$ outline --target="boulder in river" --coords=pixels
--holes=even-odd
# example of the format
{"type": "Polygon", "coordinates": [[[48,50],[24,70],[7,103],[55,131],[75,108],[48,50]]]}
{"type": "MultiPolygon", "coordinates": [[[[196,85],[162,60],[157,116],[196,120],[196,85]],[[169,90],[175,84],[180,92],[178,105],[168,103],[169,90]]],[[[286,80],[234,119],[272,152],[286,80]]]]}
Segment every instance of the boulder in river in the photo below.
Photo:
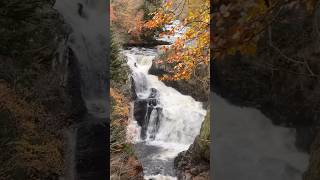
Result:
{"type": "Polygon", "coordinates": [[[200,133],[195,139],[194,143],[191,145],[187,151],[182,152],[175,158],[174,165],[176,169],[178,179],[183,180],[207,180],[211,178],[209,178],[210,164],[210,142],[211,144],[210,135],[210,111],[207,111],[207,115],[204,121],[203,121],[200,133]]]}

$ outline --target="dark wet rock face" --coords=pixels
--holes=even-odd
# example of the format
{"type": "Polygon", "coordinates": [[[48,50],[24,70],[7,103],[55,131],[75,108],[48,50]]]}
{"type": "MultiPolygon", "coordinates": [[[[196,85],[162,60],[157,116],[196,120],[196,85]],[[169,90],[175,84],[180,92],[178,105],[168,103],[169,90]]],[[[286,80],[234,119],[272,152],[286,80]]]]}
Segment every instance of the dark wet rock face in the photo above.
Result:
{"type": "Polygon", "coordinates": [[[152,64],[152,65],[149,70],[148,73],[153,75],[160,76],[165,75],[163,74],[168,74],[169,72],[167,68],[166,69],[166,65],[157,63],[156,64],[154,60],[152,64]]]}
{"type": "Polygon", "coordinates": [[[137,99],[137,95],[135,89],[135,83],[133,77],[130,77],[131,87],[130,85],[131,89],[130,93],[131,91],[130,95],[131,93],[131,98],[132,100],[136,100],[137,99]]]}
{"type": "Polygon", "coordinates": [[[311,149],[312,154],[311,155],[309,167],[308,171],[304,173],[304,180],[318,180],[320,176],[320,137],[319,132],[317,136],[315,139],[312,144],[311,149]]]}
{"type": "Polygon", "coordinates": [[[179,180],[206,180],[210,179],[209,175],[210,167],[210,145],[211,141],[210,134],[210,120],[209,116],[211,111],[208,111],[205,120],[203,121],[200,133],[195,139],[193,144],[189,148],[187,151],[182,152],[178,154],[174,161],[174,166],[176,170],[176,173],[179,180]]]}
{"type": "Polygon", "coordinates": [[[134,116],[137,121],[139,126],[142,127],[145,123],[145,118],[148,111],[147,112],[148,106],[148,102],[145,100],[136,100],[134,103],[134,116]]]}
{"type": "Polygon", "coordinates": [[[169,45],[171,44],[165,41],[153,40],[154,39],[147,41],[133,40],[125,44],[124,45],[125,48],[134,47],[139,47],[150,48],[154,47],[158,45],[169,45]]]}
{"type": "Polygon", "coordinates": [[[108,136],[106,129],[108,128],[107,125],[102,123],[105,119],[98,119],[93,116],[88,115],[84,120],[84,122],[91,122],[89,123],[81,123],[77,131],[76,158],[76,163],[77,179],[89,180],[90,179],[99,179],[107,175],[106,162],[106,156],[108,152],[106,146],[104,145],[108,144],[106,137],[108,136]]]}
{"type": "Polygon", "coordinates": [[[158,130],[160,125],[162,108],[160,107],[156,107],[158,103],[159,99],[158,98],[159,95],[158,90],[154,89],[156,88],[151,88],[150,96],[146,99],[136,99],[134,102],[134,117],[138,124],[141,128],[141,136],[142,140],[147,138],[147,134],[148,128],[152,128],[151,133],[151,139],[154,139],[158,130]],[[151,115],[154,110],[156,115],[156,116],[151,118],[155,118],[152,125],[151,126],[153,127],[149,127],[149,126],[151,115]]]}
{"type": "MultiPolygon", "coordinates": [[[[196,100],[199,101],[204,102],[204,105],[207,106],[209,90],[209,86],[203,83],[208,76],[209,78],[209,67],[205,65],[199,65],[197,68],[196,74],[197,78],[194,77],[196,76],[192,76],[189,80],[163,81],[167,86],[172,87],[179,91],[181,93],[185,95],[188,95],[192,97],[196,100]],[[197,91],[193,90],[197,88],[197,91]]],[[[173,69],[171,64],[159,64],[155,62],[157,61],[153,61],[152,65],[148,72],[148,73],[153,75],[160,76],[167,74],[170,75],[170,69],[173,69]]]]}
{"type": "Polygon", "coordinates": [[[74,54],[74,53],[71,48],[67,48],[66,51],[68,55],[68,68],[69,66],[68,74],[68,78],[67,89],[71,97],[71,101],[72,105],[71,110],[73,113],[75,119],[79,121],[81,120],[81,119],[87,111],[84,100],[83,101],[81,90],[81,79],[79,66],[78,61],[74,54]]]}

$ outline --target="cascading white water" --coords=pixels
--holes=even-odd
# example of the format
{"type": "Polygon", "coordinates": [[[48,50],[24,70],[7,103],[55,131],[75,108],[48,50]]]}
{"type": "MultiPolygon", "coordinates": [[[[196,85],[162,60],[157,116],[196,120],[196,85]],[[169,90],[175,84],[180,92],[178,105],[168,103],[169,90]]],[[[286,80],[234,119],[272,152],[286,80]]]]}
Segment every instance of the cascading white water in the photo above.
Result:
{"type": "Polygon", "coordinates": [[[65,22],[71,27],[71,31],[68,42],[68,46],[73,50],[79,62],[82,81],[82,95],[85,101],[88,111],[91,113],[101,117],[107,117],[106,107],[107,105],[106,101],[107,97],[106,89],[108,88],[106,83],[107,61],[107,40],[108,36],[107,31],[107,8],[106,1],[102,0],[57,0],[54,7],[62,15],[65,22]]]}
{"type": "MultiPolygon", "coordinates": [[[[152,88],[157,90],[158,94],[158,102],[151,112],[147,122],[148,122],[146,132],[147,136],[144,141],[146,145],[160,147],[161,151],[152,155],[151,159],[156,160],[154,159],[165,161],[170,159],[172,164],[172,159],[180,152],[188,149],[188,148],[193,142],[195,138],[199,133],[206,111],[203,107],[201,102],[197,102],[190,96],[183,95],[173,88],[167,86],[162,82],[156,76],[148,74],[148,71],[152,64],[152,60],[156,57],[157,53],[152,50],[133,48],[130,50],[125,50],[124,53],[127,57],[127,62],[131,69],[137,95],[138,99],[147,99],[152,91],[152,88]],[[159,116],[157,108],[162,110],[159,116]],[[159,122],[155,119],[159,118],[159,122]]],[[[159,175],[145,171],[146,178],[163,179],[170,178],[166,172],[160,172],[159,175]]],[[[137,126],[135,125],[129,125],[130,128],[137,126]]],[[[171,179],[175,179],[172,176],[171,179]]]]}
{"type": "Polygon", "coordinates": [[[107,21],[107,2],[103,0],[56,0],[54,7],[62,16],[65,23],[71,30],[68,37],[66,45],[60,50],[66,52],[66,46],[75,57],[65,59],[71,61],[74,66],[72,68],[80,72],[73,73],[73,79],[80,79],[81,90],[81,94],[88,112],[77,120],[70,129],[66,130],[68,135],[66,151],[68,151],[66,161],[66,166],[68,170],[61,179],[75,180],[73,179],[101,179],[106,173],[104,156],[102,155],[107,154],[105,145],[107,142],[106,138],[107,132],[105,132],[108,114],[107,103],[107,51],[108,44],[107,21]]]}
{"type": "Polygon", "coordinates": [[[224,180],[302,180],[302,173],[307,169],[308,161],[308,155],[298,151],[295,145],[295,130],[273,125],[271,120],[267,118],[259,111],[253,108],[243,108],[232,105],[222,98],[216,95],[212,97],[213,107],[213,143],[213,160],[214,170],[213,179],[224,180]]]}

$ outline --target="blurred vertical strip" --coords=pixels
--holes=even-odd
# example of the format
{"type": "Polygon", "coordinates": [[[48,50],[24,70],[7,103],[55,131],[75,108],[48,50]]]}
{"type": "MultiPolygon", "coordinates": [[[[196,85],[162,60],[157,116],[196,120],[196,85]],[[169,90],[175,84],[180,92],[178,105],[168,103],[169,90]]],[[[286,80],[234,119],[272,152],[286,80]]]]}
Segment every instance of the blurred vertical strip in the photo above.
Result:
{"type": "Polygon", "coordinates": [[[215,0],[211,0],[210,3],[210,87],[210,93],[209,102],[211,110],[210,113],[210,121],[211,119],[210,126],[210,137],[212,144],[211,142],[210,153],[210,179],[213,179],[213,160],[214,162],[213,156],[214,158],[213,153],[214,140],[213,133],[214,129],[213,124],[214,119],[212,118],[214,117],[213,112],[214,104],[213,100],[214,76],[214,67],[215,69],[214,63],[214,59],[213,54],[214,56],[213,43],[213,37],[214,39],[213,32],[214,24],[213,22],[212,15],[215,8],[213,7],[214,1],[215,0]]]}
{"type": "Polygon", "coordinates": [[[110,48],[111,40],[111,34],[110,27],[111,29],[110,22],[110,18],[111,8],[110,3],[112,3],[108,0],[106,0],[106,8],[108,12],[105,14],[107,14],[106,21],[106,33],[108,34],[107,39],[107,88],[108,86],[107,91],[107,124],[106,131],[108,132],[107,135],[108,135],[107,140],[108,145],[105,146],[108,147],[107,160],[107,165],[106,169],[107,169],[106,179],[109,179],[110,175],[110,70],[111,52],[110,48]]]}

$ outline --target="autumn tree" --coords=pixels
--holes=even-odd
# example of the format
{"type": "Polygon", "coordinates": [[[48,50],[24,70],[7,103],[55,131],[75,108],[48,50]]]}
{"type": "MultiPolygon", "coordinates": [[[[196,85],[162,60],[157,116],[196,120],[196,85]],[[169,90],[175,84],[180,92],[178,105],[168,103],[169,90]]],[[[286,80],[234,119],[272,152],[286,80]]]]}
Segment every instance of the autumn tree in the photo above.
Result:
{"type": "MultiPolygon", "coordinates": [[[[211,59],[222,59],[227,55],[233,55],[237,52],[248,55],[255,55],[257,48],[257,43],[262,36],[265,36],[265,33],[269,33],[270,45],[272,45],[270,32],[270,27],[283,8],[288,8],[302,4],[306,6],[310,13],[314,11],[318,1],[316,0],[233,0],[215,0],[211,1],[211,8],[209,0],[202,0],[198,1],[192,0],[189,1],[185,0],[169,0],[164,3],[164,7],[155,12],[152,20],[147,22],[145,26],[150,29],[169,24],[172,20],[179,19],[183,21],[182,25],[188,29],[182,38],[178,38],[169,50],[166,49],[168,56],[166,62],[174,65],[173,76],[167,75],[163,78],[172,80],[183,79],[189,79],[196,70],[198,65],[205,64],[209,64],[209,43],[211,43],[211,59]],[[181,17],[184,11],[188,12],[182,19],[181,17]]],[[[179,28],[179,27],[169,32],[164,33],[161,35],[169,35],[179,28]]]]}
{"type": "MultiPolygon", "coordinates": [[[[257,42],[264,34],[277,17],[281,9],[295,6],[301,1],[291,0],[254,0],[246,1],[242,0],[226,1],[214,0],[212,3],[212,44],[215,55],[218,58],[227,54],[234,54],[237,52],[244,54],[255,54],[257,42]]],[[[308,10],[313,11],[315,6],[316,0],[302,0],[302,2],[306,5],[308,10]]]]}
{"type": "MultiPolygon", "coordinates": [[[[166,63],[173,64],[173,71],[171,75],[164,75],[161,79],[170,80],[189,79],[195,75],[198,66],[206,66],[205,71],[208,71],[210,55],[209,43],[210,35],[209,24],[210,26],[210,0],[193,0],[185,1],[174,0],[165,2],[163,8],[159,8],[157,12],[153,13],[153,18],[149,21],[145,23],[145,27],[151,29],[171,23],[174,20],[178,19],[182,21],[181,25],[177,26],[170,31],[161,33],[160,36],[164,36],[171,35],[175,32],[186,28],[186,30],[182,37],[177,39],[170,47],[171,48],[164,47],[164,51],[166,51],[167,55],[166,63]]],[[[209,78],[208,74],[202,81],[204,86],[208,86],[209,78]]]]}
{"type": "Polygon", "coordinates": [[[138,38],[141,32],[141,27],[143,23],[143,19],[144,13],[142,9],[139,7],[143,6],[143,0],[112,0],[110,8],[111,8],[110,12],[111,16],[111,25],[118,39],[123,41],[127,41],[131,38],[138,38]]]}
{"type": "Polygon", "coordinates": [[[151,19],[150,13],[154,12],[161,4],[159,1],[149,0],[111,0],[110,11],[111,26],[113,29],[117,39],[121,43],[126,43],[130,41],[136,42],[143,41],[152,41],[154,36],[155,30],[151,31],[144,28],[143,29],[144,21],[151,19]]]}

